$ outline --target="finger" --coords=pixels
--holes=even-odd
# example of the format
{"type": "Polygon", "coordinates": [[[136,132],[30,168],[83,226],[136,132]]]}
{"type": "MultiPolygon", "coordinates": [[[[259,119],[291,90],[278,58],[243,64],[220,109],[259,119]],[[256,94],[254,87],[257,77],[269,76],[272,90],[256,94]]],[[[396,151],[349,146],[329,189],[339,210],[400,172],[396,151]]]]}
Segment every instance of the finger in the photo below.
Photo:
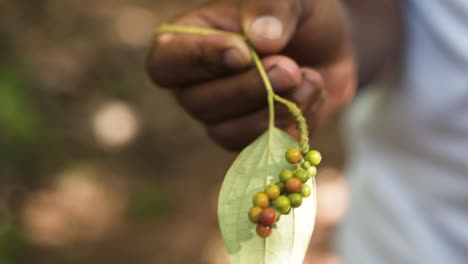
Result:
{"type": "Polygon", "coordinates": [[[148,70],[150,75],[154,82],[164,87],[181,87],[195,82],[199,82],[213,79],[233,71],[242,69],[251,64],[251,59],[249,51],[243,40],[234,36],[220,34],[204,36],[188,34],[165,33],[157,37],[152,51],[148,60],[148,70]]]}
{"type": "MultiPolygon", "coordinates": [[[[252,63],[250,53],[244,40],[232,35],[221,34],[211,35],[201,35],[185,33],[162,33],[156,37],[151,51],[147,59],[147,69],[152,79],[161,86],[168,87],[178,87],[197,82],[205,81],[217,77],[226,73],[245,68],[252,63]]],[[[183,15],[171,22],[172,24],[196,27],[222,29],[228,31],[239,32],[240,29],[238,8],[234,8],[234,4],[226,2],[217,2],[183,15]]]]}
{"type": "Polygon", "coordinates": [[[245,33],[256,49],[263,53],[276,53],[283,49],[291,38],[295,31],[302,10],[301,7],[301,0],[283,0],[279,1],[263,0],[243,0],[241,13],[242,25],[245,33]]]}
{"type": "MultiPolygon", "coordinates": [[[[260,109],[267,104],[267,99],[266,90],[257,69],[250,69],[252,70],[232,76],[187,88],[177,90],[176,95],[180,103],[196,118],[206,123],[216,123],[221,121],[238,117],[260,109]]],[[[269,78],[275,91],[280,94],[290,94],[298,87],[301,81],[301,72],[297,64],[289,58],[282,56],[272,56],[262,60],[269,78]]]]}
{"type": "Polygon", "coordinates": [[[318,71],[311,68],[304,67],[301,68],[302,78],[302,82],[300,88],[294,93],[290,97],[291,100],[296,103],[303,113],[306,118],[313,113],[317,112],[318,108],[322,105],[325,98],[325,85],[323,77],[318,71]]]}

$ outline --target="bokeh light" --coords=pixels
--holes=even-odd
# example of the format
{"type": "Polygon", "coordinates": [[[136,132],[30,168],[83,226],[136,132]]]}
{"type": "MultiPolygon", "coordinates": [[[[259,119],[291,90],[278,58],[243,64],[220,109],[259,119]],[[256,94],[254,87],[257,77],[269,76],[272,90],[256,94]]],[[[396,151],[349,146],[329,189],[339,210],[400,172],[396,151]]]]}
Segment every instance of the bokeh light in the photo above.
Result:
{"type": "Polygon", "coordinates": [[[108,102],[102,105],[96,112],[93,119],[93,131],[97,141],[104,146],[111,148],[125,146],[134,140],[138,133],[140,128],[140,124],[137,116],[134,110],[127,104],[122,102],[112,101],[113,102],[108,102]]]}
{"type": "Polygon", "coordinates": [[[62,246],[81,241],[92,241],[97,239],[117,225],[126,205],[124,197],[118,188],[109,189],[109,183],[100,178],[99,172],[91,168],[81,168],[65,172],[57,177],[57,181],[52,188],[37,191],[30,194],[26,202],[22,217],[30,240],[36,243],[47,246],[62,246]]]}

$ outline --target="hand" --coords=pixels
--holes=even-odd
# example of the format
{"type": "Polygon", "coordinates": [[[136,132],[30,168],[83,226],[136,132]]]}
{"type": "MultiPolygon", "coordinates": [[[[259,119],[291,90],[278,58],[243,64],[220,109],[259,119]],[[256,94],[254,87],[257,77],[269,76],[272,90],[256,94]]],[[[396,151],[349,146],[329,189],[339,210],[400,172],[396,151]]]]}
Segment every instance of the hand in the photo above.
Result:
{"type": "MultiPolygon", "coordinates": [[[[255,47],[263,56],[262,60],[273,86],[275,92],[297,103],[313,128],[319,125],[351,99],[354,93],[356,82],[355,66],[346,19],[346,11],[338,0],[284,0],[280,1],[258,0],[230,0],[217,2],[192,11],[176,19],[172,23],[193,26],[215,28],[236,32],[244,32],[255,47]]],[[[171,89],[182,106],[195,118],[205,124],[209,135],[217,142],[228,149],[237,150],[248,144],[262,133],[267,127],[268,119],[266,93],[257,70],[253,66],[246,44],[236,37],[224,35],[201,36],[197,35],[165,33],[158,36],[148,60],[148,71],[155,83],[171,89]]],[[[276,125],[297,138],[295,122],[285,108],[277,106],[276,125]]]]}

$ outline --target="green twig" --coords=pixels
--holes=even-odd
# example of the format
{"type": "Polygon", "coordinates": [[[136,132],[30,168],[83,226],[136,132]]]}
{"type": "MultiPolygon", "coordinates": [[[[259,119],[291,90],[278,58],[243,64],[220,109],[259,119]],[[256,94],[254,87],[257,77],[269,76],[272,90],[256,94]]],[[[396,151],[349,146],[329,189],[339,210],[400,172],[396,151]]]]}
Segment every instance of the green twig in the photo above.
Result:
{"type": "Polygon", "coordinates": [[[229,35],[241,38],[241,39],[246,40],[246,37],[240,34],[232,32],[227,31],[208,28],[205,28],[188,26],[172,24],[163,24],[158,27],[157,31],[158,35],[160,33],[183,33],[187,34],[206,35],[220,34],[229,35]]]}
{"type": "Polygon", "coordinates": [[[269,109],[269,129],[271,130],[274,126],[274,98],[275,94],[272,87],[271,83],[260,59],[253,46],[249,43],[248,42],[249,49],[252,56],[254,62],[260,74],[265,87],[267,92],[267,96],[269,109]]]}

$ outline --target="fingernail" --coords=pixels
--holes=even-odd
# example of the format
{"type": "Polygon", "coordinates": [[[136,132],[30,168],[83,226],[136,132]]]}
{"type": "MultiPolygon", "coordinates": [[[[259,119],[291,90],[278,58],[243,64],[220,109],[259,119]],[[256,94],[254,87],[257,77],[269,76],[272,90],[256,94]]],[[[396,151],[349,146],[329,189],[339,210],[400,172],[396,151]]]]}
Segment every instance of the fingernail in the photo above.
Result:
{"type": "Polygon", "coordinates": [[[303,75],[303,80],[299,88],[292,96],[294,101],[298,103],[306,103],[311,101],[309,100],[313,100],[313,104],[315,104],[315,102],[319,97],[320,92],[317,88],[315,84],[313,82],[303,75]]]}
{"type": "Polygon", "coordinates": [[[306,111],[305,112],[306,115],[311,114],[315,112],[319,109],[323,102],[325,98],[325,90],[323,89],[319,89],[312,79],[311,79],[305,74],[303,74],[303,82],[304,88],[306,88],[309,90],[313,90],[309,96],[310,101],[306,111]],[[311,88],[308,86],[313,86],[313,89],[309,89],[311,88]]]}
{"type": "Polygon", "coordinates": [[[251,24],[249,30],[251,35],[262,37],[268,39],[275,40],[280,39],[283,33],[283,25],[281,21],[275,17],[270,15],[266,15],[255,19],[251,24]]]}
{"type": "Polygon", "coordinates": [[[280,67],[276,66],[269,70],[267,74],[270,81],[272,85],[273,90],[276,92],[283,92],[291,89],[295,87],[296,85],[294,81],[287,72],[280,67]]]}
{"type": "Polygon", "coordinates": [[[228,67],[233,68],[242,68],[248,65],[248,59],[239,49],[235,48],[230,48],[224,52],[224,59],[223,57],[224,62],[228,67]]]}

